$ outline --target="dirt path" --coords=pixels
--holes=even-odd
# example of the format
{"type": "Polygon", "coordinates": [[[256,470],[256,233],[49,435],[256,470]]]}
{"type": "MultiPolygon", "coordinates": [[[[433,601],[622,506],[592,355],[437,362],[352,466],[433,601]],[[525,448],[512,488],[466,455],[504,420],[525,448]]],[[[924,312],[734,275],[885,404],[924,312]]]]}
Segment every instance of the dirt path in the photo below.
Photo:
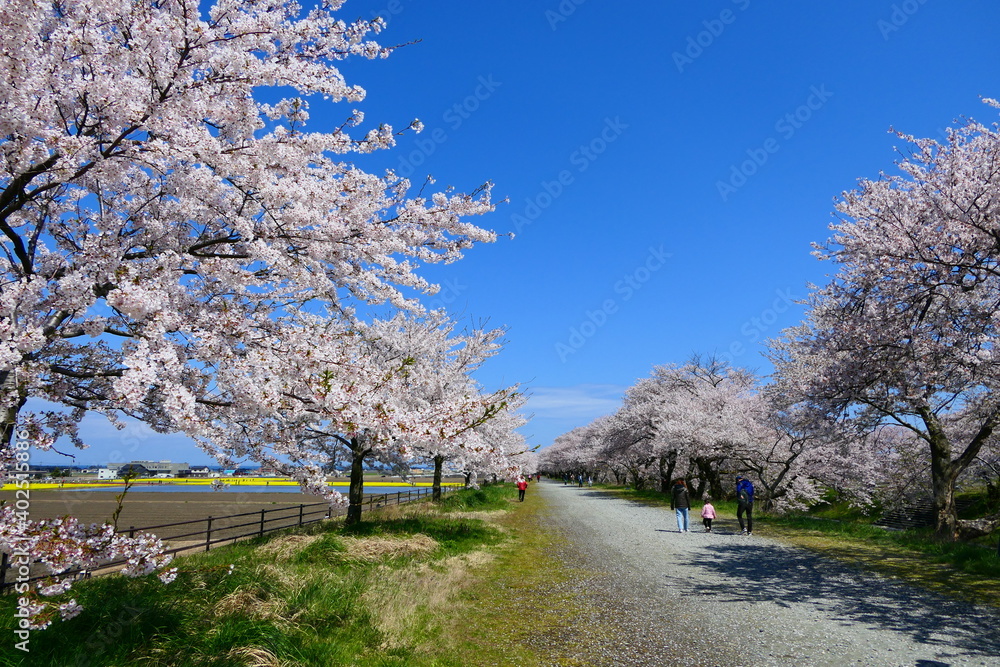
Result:
{"type": "Polygon", "coordinates": [[[847,665],[936,667],[964,665],[1000,666],[1000,610],[978,607],[914,589],[903,583],[867,574],[766,537],[766,526],[759,523],[753,537],[738,535],[734,519],[721,518],[714,533],[704,533],[699,521],[692,521],[692,533],[677,533],[673,511],[626,501],[596,490],[545,482],[531,487],[543,503],[539,528],[562,535],[559,559],[585,574],[573,586],[589,612],[556,642],[545,647],[556,664],[604,665],[841,666],[847,665]]]}

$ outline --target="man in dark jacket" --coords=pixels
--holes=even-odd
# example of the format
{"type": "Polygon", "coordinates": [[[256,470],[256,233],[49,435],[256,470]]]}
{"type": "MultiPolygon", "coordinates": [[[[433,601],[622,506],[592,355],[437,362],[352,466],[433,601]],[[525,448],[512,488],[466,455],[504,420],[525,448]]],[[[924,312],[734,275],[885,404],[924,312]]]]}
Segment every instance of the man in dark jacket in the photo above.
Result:
{"type": "Polygon", "coordinates": [[[753,524],[752,513],[753,515],[754,488],[751,482],[747,479],[740,475],[736,475],[736,482],[737,506],[737,516],[742,534],[752,535],[753,524]],[[744,513],[746,514],[746,526],[743,517],[744,513]]]}

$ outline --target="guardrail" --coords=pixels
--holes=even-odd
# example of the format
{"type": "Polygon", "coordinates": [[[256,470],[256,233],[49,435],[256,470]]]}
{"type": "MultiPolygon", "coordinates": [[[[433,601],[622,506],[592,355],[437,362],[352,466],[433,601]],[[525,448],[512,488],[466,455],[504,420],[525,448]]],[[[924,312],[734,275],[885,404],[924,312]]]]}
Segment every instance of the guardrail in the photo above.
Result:
{"type": "MultiPolygon", "coordinates": [[[[167,543],[182,541],[187,543],[166,549],[163,553],[172,554],[199,549],[209,550],[214,546],[225,542],[234,543],[241,539],[256,537],[279,530],[306,525],[346,514],[347,508],[334,510],[326,501],[229,515],[218,517],[209,516],[205,518],[150,526],[134,527],[118,532],[133,537],[138,533],[156,531],[156,536],[167,543]],[[183,533],[187,526],[193,526],[203,524],[203,529],[183,533]],[[174,530],[163,531],[163,529],[181,529],[179,533],[174,530]],[[286,516],[271,516],[282,513],[286,516]]],[[[362,505],[362,513],[383,507],[411,502],[429,496],[434,492],[432,488],[418,488],[399,492],[365,496],[362,505]]],[[[111,572],[128,561],[119,560],[103,563],[94,569],[73,571],[60,574],[60,578],[70,577],[82,579],[111,572]]],[[[0,565],[0,594],[16,583],[5,579],[9,565],[8,553],[3,553],[0,565]]],[[[32,582],[48,578],[52,574],[43,574],[24,579],[20,579],[18,583],[32,582]]],[[[443,487],[442,493],[453,491],[454,487],[443,487]]]]}

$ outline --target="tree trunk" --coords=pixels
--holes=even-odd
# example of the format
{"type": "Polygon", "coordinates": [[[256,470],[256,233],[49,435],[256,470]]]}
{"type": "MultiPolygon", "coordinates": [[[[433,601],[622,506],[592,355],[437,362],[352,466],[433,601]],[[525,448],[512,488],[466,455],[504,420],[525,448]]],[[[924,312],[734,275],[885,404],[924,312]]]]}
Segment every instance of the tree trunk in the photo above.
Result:
{"type": "Polygon", "coordinates": [[[633,481],[633,488],[636,490],[642,490],[645,480],[642,478],[640,469],[636,467],[629,470],[633,481]]]}
{"type": "Polygon", "coordinates": [[[931,442],[931,461],[932,487],[936,526],[935,534],[940,539],[948,541],[955,541],[957,537],[957,512],[954,500],[954,473],[950,458],[950,447],[946,439],[944,443],[931,442]]]}
{"type": "Polygon", "coordinates": [[[17,384],[17,373],[13,370],[8,371],[0,371],[0,392],[6,397],[17,396],[17,402],[3,410],[0,425],[0,453],[11,452],[14,442],[14,436],[19,412],[26,402],[25,392],[17,384]]]}
{"type": "Polygon", "coordinates": [[[345,521],[345,525],[349,526],[359,523],[362,517],[363,491],[363,465],[365,457],[370,453],[371,449],[366,449],[362,443],[363,436],[356,436],[351,438],[351,455],[352,453],[349,493],[349,505],[345,521]]]}
{"type": "Polygon", "coordinates": [[[955,541],[957,537],[957,512],[954,501],[954,485],[958,472],[951,458],[951,443],[934,414],[925,407],[920,413],[927,430],[931,459],[931,479],[936,527],[935,534],[937,538],[946,541],[955,541]]]}
{"type": "Polygon", "coordinates": [[[441,492],[442,472],[444,457],[443,455],[436,455],[433,460],[434,462],[434,471],[432,487],[432,502],[441,502],[441,492]]]}
{"type": "Polygon", "coordinates": [[[926,426],[931,455],[932,486],[936,521],[935,537],[947,541],[955,541],[960,537],[957,514],[957,508],[954,501],[955,484],[958,477],[973,461],[986,441],[990,438],[1000,419],[1000,413],[995,413],[985,420],[976,434],[960,456],[953,460],[951,443],[935,414],[928,407],[921,407],[918,411],[926,426]]]}
{"type": "Polygon", "coordinates": [[[716,467],[708,466],[706,473],[709,484],[709,492],[712,498],[721,498],[725,496],[725,491],[720,471],[716,465],[716,467]]]}
{"type": "Polygon", "coordinates": [[[671,450],[665,454],[659,457],[660,491],[665,494],[671,493],[671,480],[676,465],[677,455],[677,450],[671,450]]]}

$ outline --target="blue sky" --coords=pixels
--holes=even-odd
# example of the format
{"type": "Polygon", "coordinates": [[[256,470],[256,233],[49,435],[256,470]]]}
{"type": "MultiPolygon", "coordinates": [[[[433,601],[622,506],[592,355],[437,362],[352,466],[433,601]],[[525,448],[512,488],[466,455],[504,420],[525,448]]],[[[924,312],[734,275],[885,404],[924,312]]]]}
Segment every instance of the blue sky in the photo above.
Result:
{"type": "MultiPolygon", "coordinates": [[[[507,349],[483,368],[478,378],[489,387],[522,382],[534,419],[524,431],[530,443],[546,447],[559,434],[616,409],[622,392],[657,364],[682,362],[693,353],[727,355],[735,365],[767,370],[760,342],[800,320],[808,283],[823,283],[831,267],[810,256],[810,243],[826,239],[835,197],[861,179],[891,170],[902,143],[889,128],[933,138],[963,115],[991,123],[997,118],[979,97],[1000,97],[1000,4],[983,0],[841,0],[835,3],[747,0],[675,3],[593,0],[512,1],[488,3],[347,0],[344,19],[381,14],[389,22],[380,42],[406,45],[386,60],[344,63],[344,76],[367,90],[365,125],[425,123],[425,132],[403,137],[396,149],[365,158],[365,169],[392,167],[419,182],[425,174],[465,192],[492,180],[496,199],[509,201],[476,222],[515,238],[472,249],[462,261],[425,272],[444,288],[427,303],[448,307],[460,320],[509,327],[507,349]]],[[[88,419],[92,449],[77,456],[81,462],[150,458],[208,462],[204,455],[181,438],[150,435],[137,426],[123,435],[88,419]]],[[[325,107],[317,99],[311,108],[314,128],[339,125],[349,114],[349,106],[325,107]]],[[[50,455],[37,455],[36,462],[66,462],[50,455]]]]}

